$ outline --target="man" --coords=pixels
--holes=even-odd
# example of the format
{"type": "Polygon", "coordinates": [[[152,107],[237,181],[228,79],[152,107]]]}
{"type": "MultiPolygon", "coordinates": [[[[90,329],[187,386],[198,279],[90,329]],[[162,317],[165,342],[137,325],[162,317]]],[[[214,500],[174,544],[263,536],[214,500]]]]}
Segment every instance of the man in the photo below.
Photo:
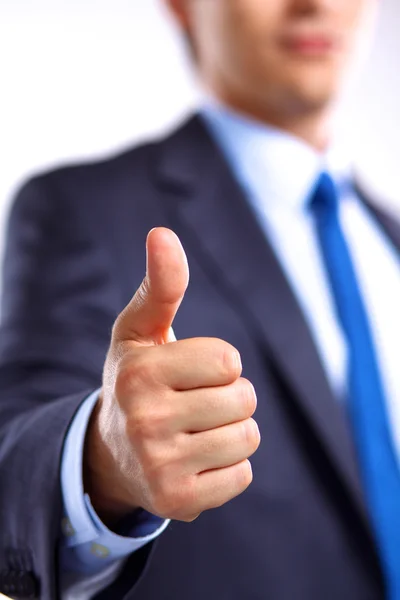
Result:
{"type": "Polygon", "coordinates": [[[101,163],[67,168],[35,178],[21,190],[10,216],[5,265],[1,343],[0,530],[0,589],[13,597],[150,600],[190,599],[371,600],[400,598],[400,472],[400,421],[397,414],[400,281],[398,258],[400,228],[388,215],[377,209],[353,181],[346,157],[333,151],[332,125],[336,100],[348,67],[363,48],[377,5],[376,0],[168,0],[189,40],[208,98],[200,113],[168,138],[101,163]],[[147,275],[132,299],[143,276],[147,236],[147,275]]]}

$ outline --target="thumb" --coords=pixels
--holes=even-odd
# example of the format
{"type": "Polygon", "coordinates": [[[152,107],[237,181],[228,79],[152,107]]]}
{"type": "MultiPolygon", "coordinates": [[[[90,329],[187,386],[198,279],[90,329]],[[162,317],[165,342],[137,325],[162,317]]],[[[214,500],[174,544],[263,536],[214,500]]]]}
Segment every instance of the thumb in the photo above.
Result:
{"type": "Polygon", "coordinates": [[[162,227],[151,230],[148,235],[146,244],[147,254],[147,266],[145,278],[131,301],[121,314],[116,323],[115,332],[116,337],[121,341],[131,340],[143,344],[160,344],[175,340],[174,335],[170,328],[181,303],[187,287],[189,278],[189,272],[187,258],[179,239],[171,230],[162,227]]]}

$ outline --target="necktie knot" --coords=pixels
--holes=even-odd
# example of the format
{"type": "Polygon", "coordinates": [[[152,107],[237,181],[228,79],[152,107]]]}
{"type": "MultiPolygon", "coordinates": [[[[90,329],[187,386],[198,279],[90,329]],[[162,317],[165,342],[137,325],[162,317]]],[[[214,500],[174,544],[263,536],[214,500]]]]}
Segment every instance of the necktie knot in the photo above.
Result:
{"type": "Polygon", "coordinates": [[[338,201],[339,197],[337,188],[335,183],[331,176],[324,171],[320,176],[310,201],[310,207],[316,216],[320,216],[335,213],[338,207],[338,201]]]}

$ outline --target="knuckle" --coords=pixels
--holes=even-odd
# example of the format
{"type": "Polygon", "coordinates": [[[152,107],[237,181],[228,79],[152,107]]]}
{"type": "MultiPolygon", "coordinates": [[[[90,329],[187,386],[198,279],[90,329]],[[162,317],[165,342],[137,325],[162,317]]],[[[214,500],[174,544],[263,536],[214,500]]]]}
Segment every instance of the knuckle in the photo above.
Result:
{"type": "Polygon", "coordinates": [[[154,513],[167,517],[171,506],[170,490],[171,474],[165,467],[154,468],[149,469],[147,480],[153,510],[154,513]]]}
{"type": "Polygon", "coordinates": [[[182,520],[186,520],[188,515],[192,515],[194,511],[193,506],[195,502],[195,490],[194,479],[187,477],[180,484],[175,492],[175,502],[176,508],[172,515],[176,518],[178,517],[182,520]]]}
{"type": "Polygon", "coordinates": [[[121,399],[131,394],[132,389],[133,375],[132,369],[130,364],[126,363],[120,365],[117,372],[115,380],[115,394],[118,399],[121,399]]]}
{"type": "Polygon", "coordinates": [[[149,414],[148,410],[140,405],[139,405],[132,409],[129,419],[128,424],[128,433],[129,437],[133,439],[140,440],[148,437],[152,433],[151,429],[151,425],[149,425],[149,414]]]}
{"type": "Polygon", "coordinates": [[[192,478],[186,477],[185,479],[175,480],[169,479],[159,486],[158,492],[154,495],[154,506],[162,513],[170,518],[177,520],[186,521],[192,517],[195,512],[193,507],[195,495],[195,486],[192,478]]]}
{"type": "Polygon", "coordinates": [[[160,406],[156,409],[147,407],[139,406],[132,414],[130,420],[130,431],[131,435],[146,439],[154,439],[156,440],[165,439],[171,436],[173,419],[171,413],[166,406],[160,406]]]}
{"type": "Polygon", "coordinates": [[[125,360],[121,360],[116,377],[116,390],[117,396],[124,396],[131,395],[138,392],[142,387],[149,387],[155,383],[155,369],[153,363],[148,356],[142,358],[138,356],[133,357],[128,355],[125,360]]]}
{"type": "Polygon", "coordinates": [[[132,375],[135,380],[139,382],[147,385],[155,383],[157,369],[153,361],[150,357],[149,353],[146,353],[146,356],[137,357],[132,361],[131,368],[132,375]]]}

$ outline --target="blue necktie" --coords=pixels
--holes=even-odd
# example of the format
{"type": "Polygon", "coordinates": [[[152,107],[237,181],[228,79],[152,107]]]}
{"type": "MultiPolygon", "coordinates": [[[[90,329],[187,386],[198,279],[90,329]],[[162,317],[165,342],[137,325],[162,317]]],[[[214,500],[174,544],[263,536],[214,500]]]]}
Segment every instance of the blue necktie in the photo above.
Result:
{"type": "Polygon", "coordinates": [[[340,223],[338,207],[339,197],[335,184],[328,174],[322,173],[311,201],[311,207],[322,254],[335,303],[338,318],[347,341],[349,354],[348,379],[348,411],[352,427],[359,464],[371,520],[387,586],[387,597],[391,600],[400,600],[400,472],[391,436],[385,404],[385,398],[367,312],[361,295],[351,257],[340,223]]]}

